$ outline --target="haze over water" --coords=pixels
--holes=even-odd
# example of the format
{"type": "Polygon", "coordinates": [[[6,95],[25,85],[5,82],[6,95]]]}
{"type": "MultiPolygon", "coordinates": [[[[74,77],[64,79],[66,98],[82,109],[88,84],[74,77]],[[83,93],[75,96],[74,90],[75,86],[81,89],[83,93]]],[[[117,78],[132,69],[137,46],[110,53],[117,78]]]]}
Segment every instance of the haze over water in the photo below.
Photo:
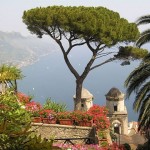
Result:
{"type": "MultiPolygon", "coordinates": [[[[27,94],[33,95],[34,97],[33,99],[43,104],[48,97],[57,102],[62,102],[67,104],[68,110],[73,110],[74,107],[73,96],[75,93],[75,79],[67,67],[63,59],[61,52],[56,50],[48,55],[43,57],[37,62],[29,66],[23,67],[22,70],[25,77],[23,80],[19,81],[19,90],[27,94]]],[[[119,64],[122,63],[118,61],[116,62],[108,63],[90,72],[88,76],[84,82],[84,87],[90,91],[94,96],[93,104],[105,105],[106,101],[105,98],[105,94],[113,87],[117,88],[124,93],[126,92],[124,86],[124,82],[127,77],[132,70],[139,64],[139,61],[135,61],[130,64],[132,65],[122,66],[119,64]]],[[[86,48],[82,53],[80,48],[74,52],[70,57],[71,61],[80,73],[82,71],[85,65],[90,54],[89,51],[85,52],[86,48]],[[79,53],[80,50],[80,55],[79,53]]],[[[129,120],[130,121],[134,120],[135,122],[137,119],[137,114],[132,110],[132,106],[134,99],[133,95],[130,99],[125,101],[127,107],[129,120]]]]}

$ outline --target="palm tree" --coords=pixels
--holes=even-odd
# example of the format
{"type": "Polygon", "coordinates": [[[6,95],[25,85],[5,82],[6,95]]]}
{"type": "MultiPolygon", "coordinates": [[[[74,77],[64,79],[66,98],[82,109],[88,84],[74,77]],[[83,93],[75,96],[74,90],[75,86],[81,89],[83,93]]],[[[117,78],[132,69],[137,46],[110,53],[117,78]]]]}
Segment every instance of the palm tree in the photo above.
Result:
{"type": "Polygon", "coordinates": [[[18,79],[22,79],[23,77],[23,76],[20,69],[19,69],[14,66],[7,65],[3,64],[4,65],[0,66],[0,81],[2,89],[1,88],[2,92],[2,93],[6,93],[5,92],[7,88],[12,88],[16,93],[17,91],[17,81],[18,79]]]}
{"type": "MultiPolygon", "coordinates": [[[[140,35],[139,39],[137,40],[136,45],[137,47],[141,47],[142,45],[147,43],[150,42],[150,29],[146,29],[148,30],[143,31],[140,35]]],[[[149,24],[150,22],[150,15],[146,15],[141,17],[136,21],[137,25],[149,24]]]]}
{"type": "MultiPolygon", "coordinates": [[[[129,98],[132,93],[136,93],[135,100],[133,104],[133,109],[137,112],[139,112],[139,119],[138,117],[139,125],[139,130],[141,130],[145,131],[147,137],[150,141],[150,79],[149,81],[150,73],[150,54],[148,54],[142,61],[138,67],[134,70],[132,71],[128,77],[125,82],[125,86],[127,87],[127,98],[129,98]]],[[[137,47],[140,47],[145,44],[149,42],[150,42],[150,29],[147,29],[141,33],[139,38],[135,43],[137,47]]],[[[140,17],[137,21],[137,25],[147,24],[150,23],[150,15],[140,17]]]]}
{"type": "Polygon", "coordinates": [[[23,77],[22,71],[14,66],[9,66],[10,72],[10,76],[9,83],[10,83],[12,88],[13,88],[16,93],[17,93],[18,89],[17,88],[17,80],[21,80],[24,76],[23,77]]]}
{"type": "Polygon", "coordinates": [[[148,134],[147,137],[150,137],[150,118],[150,83],[149,79],[150,75],[150,54],[147,55],[149,56],[147,56],[143,59],[141,63],[136,69],[132,71],[128,77],[125,82],[125,86],[127,87],[127,98],[134,92],[136,93],[135,100],[133,104],[133,109],[137,112],[139,112],[139,119],[138,117],[139,125],[139,130],[143,130],[144,131],[148,134]],[[149,132],[147,132],[148,130],[149,132]]]}

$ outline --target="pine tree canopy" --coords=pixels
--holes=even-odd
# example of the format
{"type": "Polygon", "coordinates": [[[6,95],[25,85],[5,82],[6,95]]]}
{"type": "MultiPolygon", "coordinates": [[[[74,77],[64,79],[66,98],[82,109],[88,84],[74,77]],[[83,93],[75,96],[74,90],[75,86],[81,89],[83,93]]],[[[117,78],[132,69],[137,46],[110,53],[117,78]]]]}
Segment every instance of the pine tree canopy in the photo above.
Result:
{"type": "Polygon", "coordinates": [[[126,19],[121,18],[119,14],[108,9],[103,7],[85,7],[81,6],[79,7],[75,7],[67,6],[69,7],[59,6],[50,6],[46,8],[36,8],[26,11],[24,11],[23,17],[23,21],[27,26],[27,27],[31,32],[31,33],[35,34],[39,37],[41,37],[45,34],[49,34],[57,39],[57,38],[61,39],[64,35],[67,39],[67,33],[71,34],[72,38],[83,40],[83,39],[90,42],[97,42],[101,44],[105,45],[109,47],[114,45],[118,43],[119,42],[131,42],[137,40],[139,33],[137,26],[133,23],[129,23],[126,19]]]}

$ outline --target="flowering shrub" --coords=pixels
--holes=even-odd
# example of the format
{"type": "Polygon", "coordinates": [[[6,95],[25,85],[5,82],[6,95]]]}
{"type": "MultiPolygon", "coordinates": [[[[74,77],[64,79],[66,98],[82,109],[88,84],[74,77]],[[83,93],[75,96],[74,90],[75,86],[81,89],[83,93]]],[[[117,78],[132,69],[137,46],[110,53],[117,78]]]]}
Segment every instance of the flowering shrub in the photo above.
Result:
{"type": "Polygon", "coordinates": [[[93,145],[95,144],[87,145],[82,145],[78,144],[74,145],[64,144],[52,144],[55,146],[59,147],[63,150],[70,150],[68,149],[73,150],[103,150],[105,149],[100,149],[99,145],[93,145]]]}
{"type": "Polygon", "coordinates": [[[97,128],[97,129],[101,129],[104,130],[109,128],[110,124],[109,119],[108,121],[107,115],[108,111],[106,107],[97,105],[93,105],[88,111],[88,113],[92,114],[93,115],[93,119],[95,124],[97,128]]]}
{"type": "Polygon", "coordinates": [[[58,120],[61,119],[71,119],[72,117],[71,112],[61,112],[57,113],[56,117],[58,120]]]}
{"type": "Polygon", "coordinates": [[[34,117],[37,117],[41,115],[39,113],[42,107],[40,103],[33,101],[26,103],[25,108],[27,111],[31,112],[34,117]]]}
{"type": "Polygon", "coordinates": [[[84,144],[85,145],[78,144],[74,145],[64,144],[65,143],[61,144],[54,143],[53,146],[55,146],[59,147],[63,150],[70,150],[68,149],[73,150],[125,150],[124,146],[122,145],[118,146],[116,143],[112,143],[114,144],[107,146],[109,147],[100,147],[99,145],[95,144],[86,145],[84,144]]]}
{"type": "Polygon", "coordinates": [[[84,120],[85,121],[91,121],[93,119],[93,115],[87,112],[77,111],[73,111],[72,114],[72,119],[76,121],[77,122],[84,120]]]}
{"type": "Polygon", "coordinates": [[[107,137],[106,136],[106,132],[100,130],[97,132],[99,139],[106,139],[107,137]]]}
{"type": "Polygon", "coordinates": [[[110,123],[108,119],[104,116],[98,116],[96,120],[95,118],[95,123],[98,129],[104,130],[109,128],[110,127],[110,123]]]}
{"type": "Polygon", "coordinates": [[[108,110],[105,106],[93,105],[88,111],[88,113],[92,114],[94,117],[94,119],[98,117],[96,116],[107,116],[108,110]]]}
{"type": "Polygon", "coordinates": [[[93,119],[93,115],[89,114],[91,113],[86,112],[82,112],[81,115],[81,120],[87,121],[91,121],[93,119]]]}
{"type": "Polygon", "coordinates": [[[17,95],[18,100],[22,103],[25,104],[31,101],[32,97],[20,92],[18,92],[17,95]]]}
{"type": "Polygon", "coordinates": [[[50,119],[54,118],[55,114],[53,110],[48,109],[44,109],[40,111],[40,116],[44,118],[49,118],[50,119]]]}
{"type": "Polygon", "coordinates": [[[34,101],[30,101],[32,102],[27,103],[25,107],[27,108],[25,109],[32,112],[41,110],[42,106],[40,103],[34,101]]]}

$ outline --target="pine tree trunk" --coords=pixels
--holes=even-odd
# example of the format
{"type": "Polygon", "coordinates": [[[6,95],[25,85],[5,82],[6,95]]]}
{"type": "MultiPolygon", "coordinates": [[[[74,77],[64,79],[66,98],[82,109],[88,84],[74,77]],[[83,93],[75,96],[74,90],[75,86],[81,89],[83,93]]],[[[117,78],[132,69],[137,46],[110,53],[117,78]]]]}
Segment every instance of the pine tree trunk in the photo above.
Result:
{"type": "Polygon", "coordinates": [[[17,95],[18,90],[17,87],[17,81],[15,79],[14,84],[14,90],[17,95]]]}
{"type": "Polygon", "coordinates": [[[76,80],[76,95],[74,107],[75,112],[76,110],[80,110],[81,108],[81,99],[82,87],[83,81],[81,80],[76,80]]]}

